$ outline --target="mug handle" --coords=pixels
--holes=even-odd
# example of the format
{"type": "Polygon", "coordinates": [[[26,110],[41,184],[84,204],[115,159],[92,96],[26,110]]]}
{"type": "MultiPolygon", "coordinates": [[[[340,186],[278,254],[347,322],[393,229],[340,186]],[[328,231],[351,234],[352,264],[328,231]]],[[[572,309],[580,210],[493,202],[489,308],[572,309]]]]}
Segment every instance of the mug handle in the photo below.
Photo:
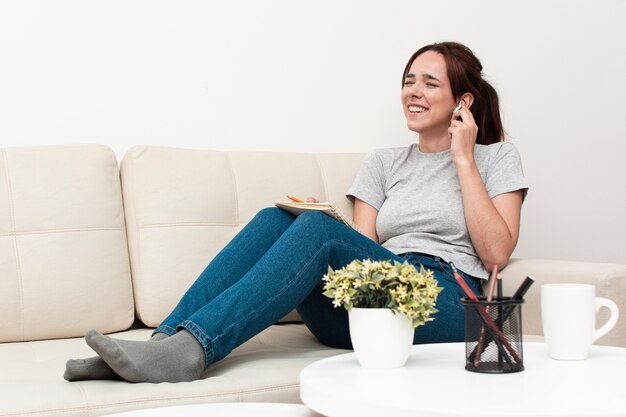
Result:
{"type": "Polygon", "coordinates": [[[596,297],[596,314],[600,309],[602,307],[607,307],[610,311],[610,316],[607,322],[603,326],[598,329],[594,331],[592,343],[609,332],[613,328],[617,322],[619,316],[619,312],[618,307],[616,303],[609,299],[600,297],[596,297]]]}

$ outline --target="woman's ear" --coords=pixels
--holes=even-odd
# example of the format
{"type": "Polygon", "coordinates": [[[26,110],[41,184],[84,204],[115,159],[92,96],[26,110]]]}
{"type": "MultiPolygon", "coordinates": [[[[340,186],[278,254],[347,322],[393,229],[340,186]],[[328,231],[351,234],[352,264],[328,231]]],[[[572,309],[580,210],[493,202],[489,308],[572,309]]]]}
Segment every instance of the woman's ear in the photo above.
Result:
{"type": "Polygon", "coordinates": [[[465,93],[460,97],[460,101],[464,102],[463,103],[463,107],[470,108],[474,101],[474,98],[472,94],[468,92],[469,93],[465,93]]]}

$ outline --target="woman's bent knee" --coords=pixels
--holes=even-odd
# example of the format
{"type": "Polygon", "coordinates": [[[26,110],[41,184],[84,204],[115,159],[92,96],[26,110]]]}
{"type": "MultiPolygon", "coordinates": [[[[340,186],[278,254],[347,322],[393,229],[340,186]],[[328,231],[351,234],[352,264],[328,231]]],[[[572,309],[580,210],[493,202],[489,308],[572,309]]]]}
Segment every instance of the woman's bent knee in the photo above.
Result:
{"type": "Polygon", "coordinates": [[[284,210],[277,207],[267,207],[258,211],[255,217],[258,218],[270,218],[289,219],[291,220],[295,217],[284,210]]]}
{"type": "Polygon", "coordinates": [[[333,218],[320,211],[314,210],[310,210],[304,212],[298,216],[297,221],[299,223],[303,223],[309,226],[323,227],[331,222],[337,222],[333,218]]]}

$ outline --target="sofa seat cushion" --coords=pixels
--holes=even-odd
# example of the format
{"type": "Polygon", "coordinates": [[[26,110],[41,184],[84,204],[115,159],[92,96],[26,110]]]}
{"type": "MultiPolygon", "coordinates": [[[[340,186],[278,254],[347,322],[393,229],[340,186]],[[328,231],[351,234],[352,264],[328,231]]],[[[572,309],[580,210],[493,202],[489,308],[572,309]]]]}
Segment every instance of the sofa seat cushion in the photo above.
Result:
{"type": "Polygon", "coordinates": [[[134,321],[134,306],[118,165],[113,151],[109,147],[98,145],[69,145],[62,146],[13,148],[0,149],[0,318],[0,342],[10,342],[82,336],[88,328],[97,328],[105,333],[128,329],[134,321]]]}
{"type": "MultiPolygon", "coordinates": [[[[67,382],[62,377],[67,359],[93,356],[94,352],[88,347],[83,338],[0,344],[0,390],[2,397],[0,416],[93,416],[142,408],[210,402],[270,402],[299,403],[299,372],[308,364],[319,359],[348,351],[329,348],[320,344],[302,324],[273,325],[232,352],[226,359],[210,366],[202,380],[189,383],[129,383],[122,381],[91,381],[67,382]]],[[[111,335],[118,338],[132,340],[148,340],[153,329],[136,329],[111,335]]]]}

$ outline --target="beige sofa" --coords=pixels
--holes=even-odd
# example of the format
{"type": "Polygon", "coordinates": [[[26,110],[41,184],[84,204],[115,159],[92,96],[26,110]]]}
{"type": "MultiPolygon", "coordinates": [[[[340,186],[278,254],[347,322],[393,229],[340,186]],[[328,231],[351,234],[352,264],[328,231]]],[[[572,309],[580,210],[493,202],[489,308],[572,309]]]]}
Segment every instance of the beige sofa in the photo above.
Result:
{"type": "MultiPolygon", "coordinates": [[[[90,416],[148,407],[207,402],[299,402],[298,385],[299,370],[314,360],[343,352],[320,345],[301,323],[292,323],[298,318],[292,314],[234,351],[227,359],[211,366],[206,379],[190,383],[134,384],[118,381],[65,382],[62,377],[66,359],[93,355],[81,337],[90,327],[136,341],[146,339],[214,255],[245,225],[258,210],[284,198],[285,192],[334,201],[348,214],[352,209],[344,195],[364,155],[360,153],[324,154],[242,152],[222,152],[154,147],[134,147],[124,157],[119,168],[114,154],[108,147],[96,145],[0,149],[0,370],[0,416],[90,416]]],[[[510,293],[528,273],[541,282],[588,282],[597,285],[599,295],[611,298],[626,312],[626,265],[515,259],[504,271],[505,290],[510,293]]],[[[525,335],[541,335],[538,298],[539,284],[530,290],[523,310],[525,335]]],[[[620,319],[616,328],[598,343],[626,347],[626,319],[620,319]]]]}

